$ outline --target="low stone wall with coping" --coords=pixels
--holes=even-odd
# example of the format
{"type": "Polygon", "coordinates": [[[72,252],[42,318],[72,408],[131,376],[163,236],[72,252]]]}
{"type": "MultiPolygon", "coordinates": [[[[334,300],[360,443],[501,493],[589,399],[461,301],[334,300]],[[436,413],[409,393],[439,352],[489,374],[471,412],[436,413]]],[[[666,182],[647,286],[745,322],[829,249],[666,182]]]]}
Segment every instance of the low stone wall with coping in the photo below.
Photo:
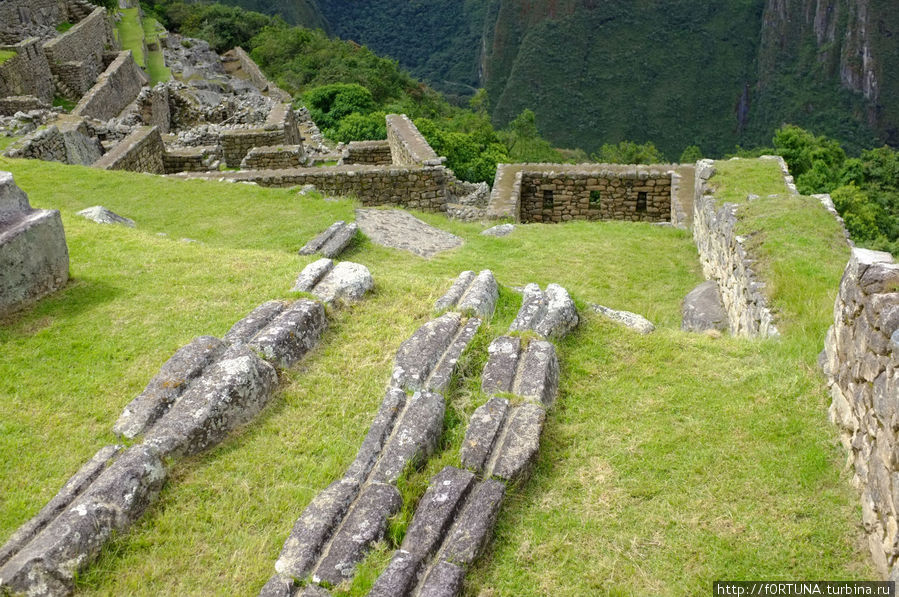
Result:
{"type": "Polygon", "coordinates": [[[899,463],[896,456],[899,451],[899,340],[899,263],[894,263],[891,254],[854,248],[843,276],[834,308],[834,325],[828,330],[821,362],[833,400],[829,412],[830,419],[838,428],[854,474],[852,483],[861,491],[862,521],[876,567],[883,576],[895,580],[899,577],[899,463]]]}
{"type": "Polygon", "coordinates": [[[210,170],[216,163],[220,156],[220,148],[217,146],[200,146],[198,147],[181,148],[172,150],[166,150],[163,156],[164,167],[167,174],[171,174],[183,172],[205,172],[210,170]]]}
{"type": "Polygon", "coordinates": [[[354,141],[347,144],[344,149],[340,162],[341,165],[390,165],[393,163],[390,143],[385,140],[381,141],[354,141]]]}

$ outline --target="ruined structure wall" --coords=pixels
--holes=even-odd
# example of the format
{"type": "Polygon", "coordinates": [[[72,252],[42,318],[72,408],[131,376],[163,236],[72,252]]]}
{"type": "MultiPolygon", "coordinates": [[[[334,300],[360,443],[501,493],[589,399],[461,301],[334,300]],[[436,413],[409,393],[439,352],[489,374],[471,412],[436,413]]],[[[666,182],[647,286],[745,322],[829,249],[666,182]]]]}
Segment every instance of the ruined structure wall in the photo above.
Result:
{"type": "Polygon", "coordinates": [[[281,145],[302,145],[295,114],[288,103],[277,103],[272,108],[263,127],[258,129],[239,129],[223,132],[221,142],[225,162],[228,167],[238,168],[250,149],[257,147],[281,145]]]}
{"type": "Polygon", "coordinates": [[[834,323],[827,335],[822,363],[833,400],[829,412],[831,421],[838,427],[854,473],[853,482],[861,491],[863,525],[868,535],[868,542],[875,564],[884,577],[899,574],[899,465],[895,458],[899,447],[899,402],[899,266],[889,254],[855,248],[841,282],[834,309],[834,323]]]}
{"type": "Polygon", "coordinates": [[[618,176],[605,176],[596,172],[531,172],[524,170],[520,185],[520,221],[525,222],[560,222],[576,219],[656,222],[670,221],[671,177],[669,173],[625,173],[618,176]]]}
{"type": "Polygon", "coordinates": [[[110,34],[110,27],[107,21],[105,8],[97,8],[88,16],[63,34],[44,44],[43,48],[52,71],[68,89],[80,96],[89,90],[98,76],[104,69],[103,56],[107,48],[111,48],[113,43],[110,34]]]}
{"type": "Polygon", "coordinates": [[[390,143],[386,141],[354,141],[345,146],[341,160],[341,163],[347,165],[388,165],[392,164],[392,157],[390,143]]]}
{"type": "Polygon", "coordinates": [[[73,112],[75,115],[95,118],[99,120],[106,121],[119,115],[138,95],[148,80],[133,58],[131,51],[127,50],[119,53],[117,57],[99,77],[96,83],[90,90],[79,102],[73,112]]]}
{"type": "Polygon", "coordinates": [[[202,146],[170,151],[166,151],[163,157],[165,172],[168,174],[184,172],[201,172],[208,171],[213,162],[219,158],[220,154],[220,150],[218,146],[202,146]]]}
{"type": "Polygon", "coordinates": [[[165,148],[158,127],[139,127],[138,129],[120,142],[108,153],[95,163],[94,167],[109,170],[124,170],[157,174],[165,174],[164,154],[165,148]]]}
{"type": "Polygon", "coordinates": [[[62,133],[55,124],[46,128],[41,129],[22,139],[12,144],[3,154],[8,157],[30,159],[37,159],[45,161],[67,162],[67,155],[66,148],[62,133]]]}
{"type": "Polygon", "coordinates": [[[62,0],[2,0],[0,4],[0,43],[14,44],[30,36],[42,36],[54,32],[56,26],[67,20],[67,12],[66,3],[62,0]]]}
{"type": "Polygon", "coordinates": [[[387,139],[391,152],[393,165],[405,166],[440,165],[444,160],[438,157],[417,128],[406,115],[391,114],[386,116],[387,139]]]}
{"type": "Polygon", "coordinates": [[[47,103],[53,101],[54,91],[50,67],[38,39],[30,38],[12,46],[0,46],[0,50],[15,51],[17,55],[0,64],[0,97],[29,95],[47,103]]]}
{"type": "Polygon", "coordinates": [[[262,186],[275,187],[290,187],[311,184],[322,192],[339,196],[355,196],[366,206],[393,205],[433,212],[446,212],[447,186],[451,176],[450,171],[440,166],[420,168],[387,168],[371,166],[344,166],[328,168],[309,168],[281,170],[247,171],[228,173],[190,174],[183,177],[216,180],[224,179],[239,182],[254,182],[262,186]]]}
{"type": "Polygon", "coordinates": [[[768,307],[767,300],[763,292],[765,285],[759,281],[751,266],[753,262],[745,245],[746,239],[736,233],[737,217],[737,206],[726,203],[722,205],[711,195],[703,195],[707,188],[705,183],[714,171],[711,161],[702,161],[696,166],[697,188],[704,193],[694,204],[693,235],[705,276],[718,284],[722,302],[728,317],[730,333],[750,337],[778,336],[773,315],[768,307]]]}

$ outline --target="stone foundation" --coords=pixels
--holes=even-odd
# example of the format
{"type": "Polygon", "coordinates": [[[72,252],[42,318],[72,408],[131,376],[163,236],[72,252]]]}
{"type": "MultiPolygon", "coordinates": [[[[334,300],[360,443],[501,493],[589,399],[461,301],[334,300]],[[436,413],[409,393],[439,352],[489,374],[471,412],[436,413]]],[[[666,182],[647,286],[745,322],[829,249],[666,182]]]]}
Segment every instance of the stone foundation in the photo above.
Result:
{"type": "Polygon", "coordinates": [[[15,185],[12,174],[0,171],[0,318],[29,305],[64,286],[68,279],[69,257],[62,222],[58,211],[32,209],[25,193],[15,185]]]}
{"type": "Polygon", "coordinates": [[[220,151],[218,146],[202,146],[198,147],[184,148],[172,150],[167,150],[163,157],[165,172],[168,174],[184,172],[206,172],[213,168],[215,164],[220,157],[220,151]]]}
{"type": "Polygon", "coordinates": [[[853,483],[861,492],[863,526],[868,535],[868,544],[876,566],[881,574],[892,579],[899,577],[899,462],[897,458],[899,417],[899,266],[889,254],[855,248],[841,282],[834,308],[834,323],[828,332],[821,360],[833,400],[829,413],[831,421],[838,427],[854,473],[853,483]]]}
{"type": "Polygon", "coordinates": [[[265,124],[261,129],[241,129],[225,131],[220,138],[225,162],[228,167],[235,168],[240,167],[242,161],[252,148],[259,147],[281,145],[302,145],[295,114],[289,104],[282,103],[273,105],[265,124]]]}

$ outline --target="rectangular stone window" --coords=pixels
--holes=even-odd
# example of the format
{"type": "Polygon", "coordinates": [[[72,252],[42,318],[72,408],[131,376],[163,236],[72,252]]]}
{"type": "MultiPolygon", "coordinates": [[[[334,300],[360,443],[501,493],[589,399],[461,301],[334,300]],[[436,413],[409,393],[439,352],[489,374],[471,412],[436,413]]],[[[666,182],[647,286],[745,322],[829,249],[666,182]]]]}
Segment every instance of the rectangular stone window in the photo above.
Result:
{"type": "Polygon", "coordinates": [[[543,209],[553,209],[554,205],[554,194],[553,190],[543,190],[543,209]]]}
{"type": "Polygon", "coordinates": [[[602,196],[600,191],[596,190],[591,190],[589,196],[589,207],[595,209],[601,208],[601,204],[602,196]]]}
{"type": "Polygon", "coordinates": [[[647,192],[638,192],[636,206],[636,212],[647,212],[647,192]]]}

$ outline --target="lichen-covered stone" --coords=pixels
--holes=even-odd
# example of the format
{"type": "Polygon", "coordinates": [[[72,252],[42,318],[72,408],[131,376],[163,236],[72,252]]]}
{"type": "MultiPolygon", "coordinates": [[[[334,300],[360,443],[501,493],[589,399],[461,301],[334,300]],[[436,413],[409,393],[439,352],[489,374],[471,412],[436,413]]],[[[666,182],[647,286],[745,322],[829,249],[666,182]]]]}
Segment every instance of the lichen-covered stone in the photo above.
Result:
{"type": "Polygon", "coordinates": [[[327,327],[327,318],[322,304],[308,299],[300,299],[285,309],[248,343],[249,347],[257,351],[270,363],[280,369],[286,369],[290,367],[316,346],[327,327]]]}
{"type": "Polygon", "coordinates": [[[638,314],[627,311],[615,310],[609,308],[601,305],[592,305],[593,310],[608,319],[632,329],[642,334],[650,334],[655,330],[655,326],[646,318],[638,314]]]}
{"type": "Polygon", "coordinates": [[[488,348],[488,360],[482,375],[482,391],[490,396],[499,392],[514,393],[522,397],[538,400],[548,408],[554,403],[558,391],[559,365],[554,346],[549,342],[541,340],[530,340],[523,351],[521,339],[514,337],[502,336],[495,339],[488,348]]]}
{"type": "Polygon", "coordinates": [[[700,332],[710,330],[726,331],[729,327],[728,318],[721,301],[718,284],[714,281],[706,281],[694,288],[684,299],[682,307],[682,324],[681,329],[685,331],[700,332]]]}
{"type": "Polygon", "coordinates": [[[423,388],[428,377],[437,365],[445,352],[450,347],[461,324],[462,318],[459,313],[449,312],[423,325],[408,339],[401,344],[396,356],[394,370],[392,376],[392,384],[397,387],[412,390],[423,388]]]}
{"type": "Polygon", "coordinates": [[[460,328],[450,345],[439,360],[425,382],[425,387],[429,390],[442,393],[449,385],[456,367],[461,356],[472,340],[480,326],[482,320],[472,317],[460,328]]]}
{"type": "Polygon", "coordinates": [[[473,282],[476,275],[474,271],[467,270],[462,272],[453,283],[449,290],[439,299],[435,302],[434,310],[437,312],[445,311],[455,306],[459,301],[473,282]]]}
{"type": "Polygon", "coordinates": [[[325,275],[314,287],[311,292],[326,303],[332,303],[337,301],[352,302],[361,300],[368,291],[373,287],[374,283],[371,273],[364,265],[345,261],[339,263],[329,271],[325,275]]]}
{"type": "Polygon", "coordinates": [[[409,464],[416,465],[424,461],[435,451],[442,432],[445,407],[443,396],[438,393],[424,390],[417,392],[407,400],[406,408],[401,415],[370,477],[371,482],[394,484],[409,464]]]}
{"type": "Polygon", "coordinates": [[[470,271],[462,272],[448,292],[435,303],[435,310],[439,312],[448,309],[454,309],[467,315],[477,316],[483,319],[489,319],[493,314],[498,296],[498,288],[495,278],[490,270],[484,270],[475,276],[474,272],[470,271]]]}
{"type": "Polygon", "coordinates": [[[313,574],[313,580],[317,583],[325,582],[336,585],[353,576],[356,567],[364,558],[371,545],[383,537],[387,527],[388,519],[399,511],[402,505],[402,498],[399,492],[394,486],[381,483],[375,483],[365,487],[357,500],[352,506],[344,522],[338,530],[320,563],[313,574]]]}
{"type": "Polygon", "coordinates": [[[461,462],[463,466],[480,474],[485,470],[495,445],[498,436],[509,409],[509,401],[502,398],[492,397],[487,403],[476,409],[471,418],[460,451],[461,462]]]}
{"type": "MultiPolygon", "coordinates": [[[[356,209],[356,222],[365,235],[374,243],[393,248],[409,251],[418,256],[429,258],[442,252],[461,246],[464,243],[462,239],[452,234],[429,225],[408,213],[400,210],[356,209]]],[[[417,179],[427,175],[427,169],[416,173],[417,179]]],[[[442,200],[445,206],[445,190],[442,200]]]]}
{"type": "Polygon", "coordinates": [[[325,230],[306,243],[299,251],[299,255],[312,255],[318,252],[333,235],[334,233],[345,225],[345,221],[339,220],[330,226],[325,230]]]}
{"type": "Polygon", "coordinates": [[[334,264],[333,260],[326,258],[322,258],[306,266],[299,275],[292,290],[298,292],[311,292],[315,287],[325,276],[329,272],[334,268],[334,264]]]}
{"type": "Polygon", "coordinates": [[[275,574],[268,580],[259,593],[258,597],[293,597],[296,588],[292,578],[275,574]]]}
{"type": "Polygon", "coordinates": [[[112,429],[116,434],[131,439],[144,432],[161,417],[199,375],[212,363],[225,352],[227,345],[216,337],[202,335],[180,349],[162,366],[160,370],[148,384],[142,393],[126,406],[112,429]]]}
{"type": "Polygon", "coordinates": [[[471,565],[481,554],[490,538],[505,492],[505,485],[500,481],[491,479],[480,482],[473,488],[462,512],[456,519],[444,544],[442,556],[446,561],[463,567],[471,565]]]}
{"type": "Polygon", "coordinates": [[[157,496],[166,476],[160,455],[151,446],[139,445],[127,449],[76,498],[0,568],[0,587],[13,592],[38,596],[67,595],[72,592],[75,575],[94,559],[113,533],[125,531],[157,496]]]}
{"type": "Polygon", "coordinates": [[[193,383],[188,390],[149,431],[144,439],[147,444],[157,446],[163,455],[194,454],[219,443],[235,428],[251,420],[268,402],[277,382],[277,375],[274,369],[244,345],[237,345],[230,348],[193,383]]]}
{"type": "Polygon", "coordinates": [[[395,551],[387,567],[378,577],[367,597],[404,597],[415,587],[417,576],[422,565],[422,561],[420,557],[402,549],[395,551]]]}
{"type": "Polygon", "coordinates": [[[406,532],[401,549],[423,559],[431,556],[436,552],[443,538],[464,502],[475,480],[474,476],[471,472],[447,466],[431,479],[428,488],[417,505],[413,518],[406,532]]]}
{"type": "Polygon", "coordinates": [[[248,315],[236,323],[223,338],[226,343],[230,344],[247,343],[273,320],[288,306],[287,302],[274,300],[264,303],[256,308],[248,315]]]}
{"type": "Polygon", "coordinates": [[[361,483],[366,479],[380,456],[385,445],[406,405],[407,398],[405,392],[396,388],[390,388],[384,398],[354,461],[347,470],[346,477],[356,480],[361,483]]]}
{"type": "Polygon", "coordinates": [[[512,408],[507,417],[502,434],[494,448],[494,455],[488,465],[487,474],[513,483],[522,481],[530,472],[539,450],[539,443],[546,415],[545,410],[540,406],[529,402],[512,408]]]}
{"type": "Polygon", "coordinates": [[[579,320],[576,308],[573,301],[566,290],[557,284],[549,284],[544,292],[535,284],[528,284],[524,289],[522,305],[515,319],[510,327],[510,331],[534,331],[546,338],[558,339],[564,337],[577,326],[579,320]]]}
{"type": "Polygon", "coordinates": [[[463,585],[465,574],[465,569],[461,567],[446,561],[441,561],[436,564],[422,584],[422,587],[418,593],[418,597],[458,597],[462,592],[463,585]]]}
{"type": "Polygon", "coordinates": [[[331,235],[320,249],[321,254],[325,257],[331,258],[335,258],[341,254],[351,243],[356,236],[359,226],[355,223],[349,223],[343,225],[331,235]]]}
{"type": "Polygon", "coordinates": [[[516,376],[521,348],[521,338],[509,336],[501,336],[494,339],[488,347],[488,360],[482,372],[482,391],[489,396],[501,392],[512,392],[516,376]]]}
{"type": "Polygon", "coordinates": [[[311,573],[324,547],[345,516],[350,506],[359,494],[360,482],[347,479],[341,479],[331,484],[311,501],[296,522],[283,547],[275,566],[276,572],[281,575],[294,578],[303,578],[311,573]]]}
{"type": "Polygon", "coordinates": [[[515,225],[507,223],[495,226],[482,231],[480,234],[485,236],[502,237],[507,236],[515,230],[515,225]]]}

